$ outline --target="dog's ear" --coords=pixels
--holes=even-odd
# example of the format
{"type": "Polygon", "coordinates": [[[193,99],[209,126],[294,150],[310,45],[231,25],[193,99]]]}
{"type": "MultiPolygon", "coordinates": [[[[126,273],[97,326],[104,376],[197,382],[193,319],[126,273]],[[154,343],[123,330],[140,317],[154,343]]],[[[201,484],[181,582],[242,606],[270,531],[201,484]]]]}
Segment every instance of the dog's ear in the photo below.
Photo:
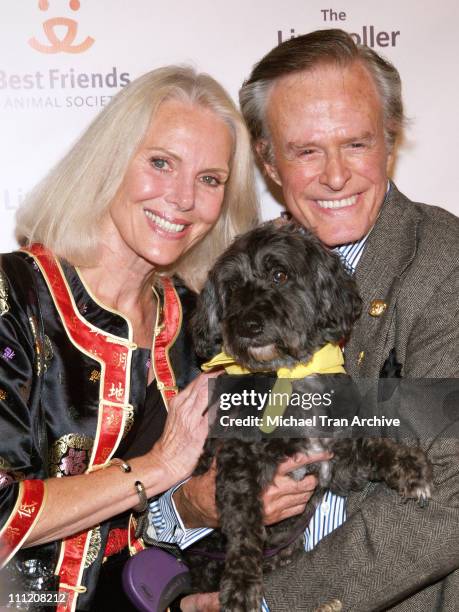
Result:
{"type": "Polygon", "coordinates": [[[191,322],[193,338],[196,352],[200,356],[204,358],[210,358],[220,351],[222,342],[220,320],[221,322],[221,306],[212,275],[210,275],[203,289],[198,297],[196,309],[191,322]]]}
{"type": "Polygon", "coordinates": [[[319,319],[318,324],[325,334],[324,341],[335,342],[348,338],[355,322],[361,314],[362,302],[358,293],[357,286],[354,280],[340,260],[338,255],[334,253],[323,251],[317,266],[317,275],[316,296],[319,308],[319,319]]]}

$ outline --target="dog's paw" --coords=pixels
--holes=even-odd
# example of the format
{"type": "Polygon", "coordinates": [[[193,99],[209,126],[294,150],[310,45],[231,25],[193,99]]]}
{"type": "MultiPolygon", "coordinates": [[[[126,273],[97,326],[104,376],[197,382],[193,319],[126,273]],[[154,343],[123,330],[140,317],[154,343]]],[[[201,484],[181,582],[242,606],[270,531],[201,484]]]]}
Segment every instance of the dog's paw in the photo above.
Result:
{"type": "Polygon", "coordinates": [[[408,448],[398,457],[397,474],[397,482],[395,487],[402,496],[407,499],[416,499],[420,507],[425,507],[432,495],[432,468],[423,451],[415,448],[408,448]]]}
{"type": "Polygon", "coordinates": [[[237,585],[226,583],[223,577],[220,587],[220,604],[222,612],[259,612],[261,607],[262,597],[262,588],[261,584],[255,583],[248,579],[243,581],[243,585],[239,582],[237,585]]]}

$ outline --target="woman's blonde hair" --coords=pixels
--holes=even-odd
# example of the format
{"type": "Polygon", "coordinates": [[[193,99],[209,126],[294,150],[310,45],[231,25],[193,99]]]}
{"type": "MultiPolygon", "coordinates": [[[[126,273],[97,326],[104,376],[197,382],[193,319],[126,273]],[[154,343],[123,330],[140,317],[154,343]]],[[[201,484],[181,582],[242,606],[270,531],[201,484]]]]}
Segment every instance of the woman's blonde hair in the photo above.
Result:
{"type": "Polygon", "coordinates": [[[129,164],[138,148],[159,105],[167,99],[178,99],[209,108],[226,122],[233,136],[233,147],[229,179],[226,185],[221,215],[209,233],[166,272],[179,274],[188,286],[196,289],[201,286],[209,267],[236,235],[250,228],[257,222],[258,212],[254,183],[250,138],[242,118],[228,93],[209,75],[197,72],[190,67],[168,66],[147,73],[131,83],[117,94],[110,103],[96,118],[67,154],[29,195],[17,215],[16,237],[21,245],[40,242],[56,254],[75,265],[93,265],[97,262],[99,246],[98,227],[120,186],[129,164]]]}

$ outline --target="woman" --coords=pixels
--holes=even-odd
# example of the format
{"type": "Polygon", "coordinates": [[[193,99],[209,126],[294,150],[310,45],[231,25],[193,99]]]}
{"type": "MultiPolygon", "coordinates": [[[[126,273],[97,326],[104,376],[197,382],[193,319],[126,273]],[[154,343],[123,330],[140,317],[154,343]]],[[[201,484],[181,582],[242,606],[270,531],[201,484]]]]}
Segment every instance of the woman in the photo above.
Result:
{"type": "Polygon", "coordinates": [[[0,427],[2,434],[0,453],[0,553],[6,565],[4,576],[8,591],[58,591],[58,610],[101,608],[93,603],[101,567],[106,575],[115,558],[123,560],[128,545],[132,554],[142,546],[135,538],[131,511],[145,509],[146,501],[192,473],[208,429],[202,413],[206,404],[206,376],[198,377],[177,395],[194,374],[182,320],[189,304],[183,287],[175,288],[170,276],[175,273],[192,289],[198,289],[214,258],[236,234],[256,222],[256,202],[253,188],[250,143],[241,119],[227,93],[212,79],[187,68],[167,67],[146,74],[122,90],[30,197],[18,215],[17,236],[25,251],[2,256],[0,271],[0,427]]]}

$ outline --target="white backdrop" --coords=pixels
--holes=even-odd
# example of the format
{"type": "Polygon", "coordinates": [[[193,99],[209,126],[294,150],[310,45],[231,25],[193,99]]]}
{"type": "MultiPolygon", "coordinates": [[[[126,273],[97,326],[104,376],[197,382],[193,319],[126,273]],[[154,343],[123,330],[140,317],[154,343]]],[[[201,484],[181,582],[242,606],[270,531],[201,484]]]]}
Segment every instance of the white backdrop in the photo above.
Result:
{"type": "MultiPolygon", "coordinates": [[[[402,75],[406,111],[412,122],[394,174],[399,188],[412,198],[441,206],[459,214],[459,204],[456,197],[456,155],[459,132],[457,59],[459,51],[457,0],[444,0],[434,3],[429,0],[386,0],[382,2],[363,0],[345,0],[329,4],[322,0],[169,0],[162,2],[154,0],[1,0],[0,41],[0,252],[16,247],[13,235],[15,211],[25,194],[64,152],[81,131],[124,82],[158,66],[170,63],[189,63],[219,79],[236,99],[239,86],[254,63],[280,40],[319,28],[340,27],[354,34],[395,63],[402,75]]],[[[264,217],[277,215],[277,207],[260,181],[264,217]]]]}

